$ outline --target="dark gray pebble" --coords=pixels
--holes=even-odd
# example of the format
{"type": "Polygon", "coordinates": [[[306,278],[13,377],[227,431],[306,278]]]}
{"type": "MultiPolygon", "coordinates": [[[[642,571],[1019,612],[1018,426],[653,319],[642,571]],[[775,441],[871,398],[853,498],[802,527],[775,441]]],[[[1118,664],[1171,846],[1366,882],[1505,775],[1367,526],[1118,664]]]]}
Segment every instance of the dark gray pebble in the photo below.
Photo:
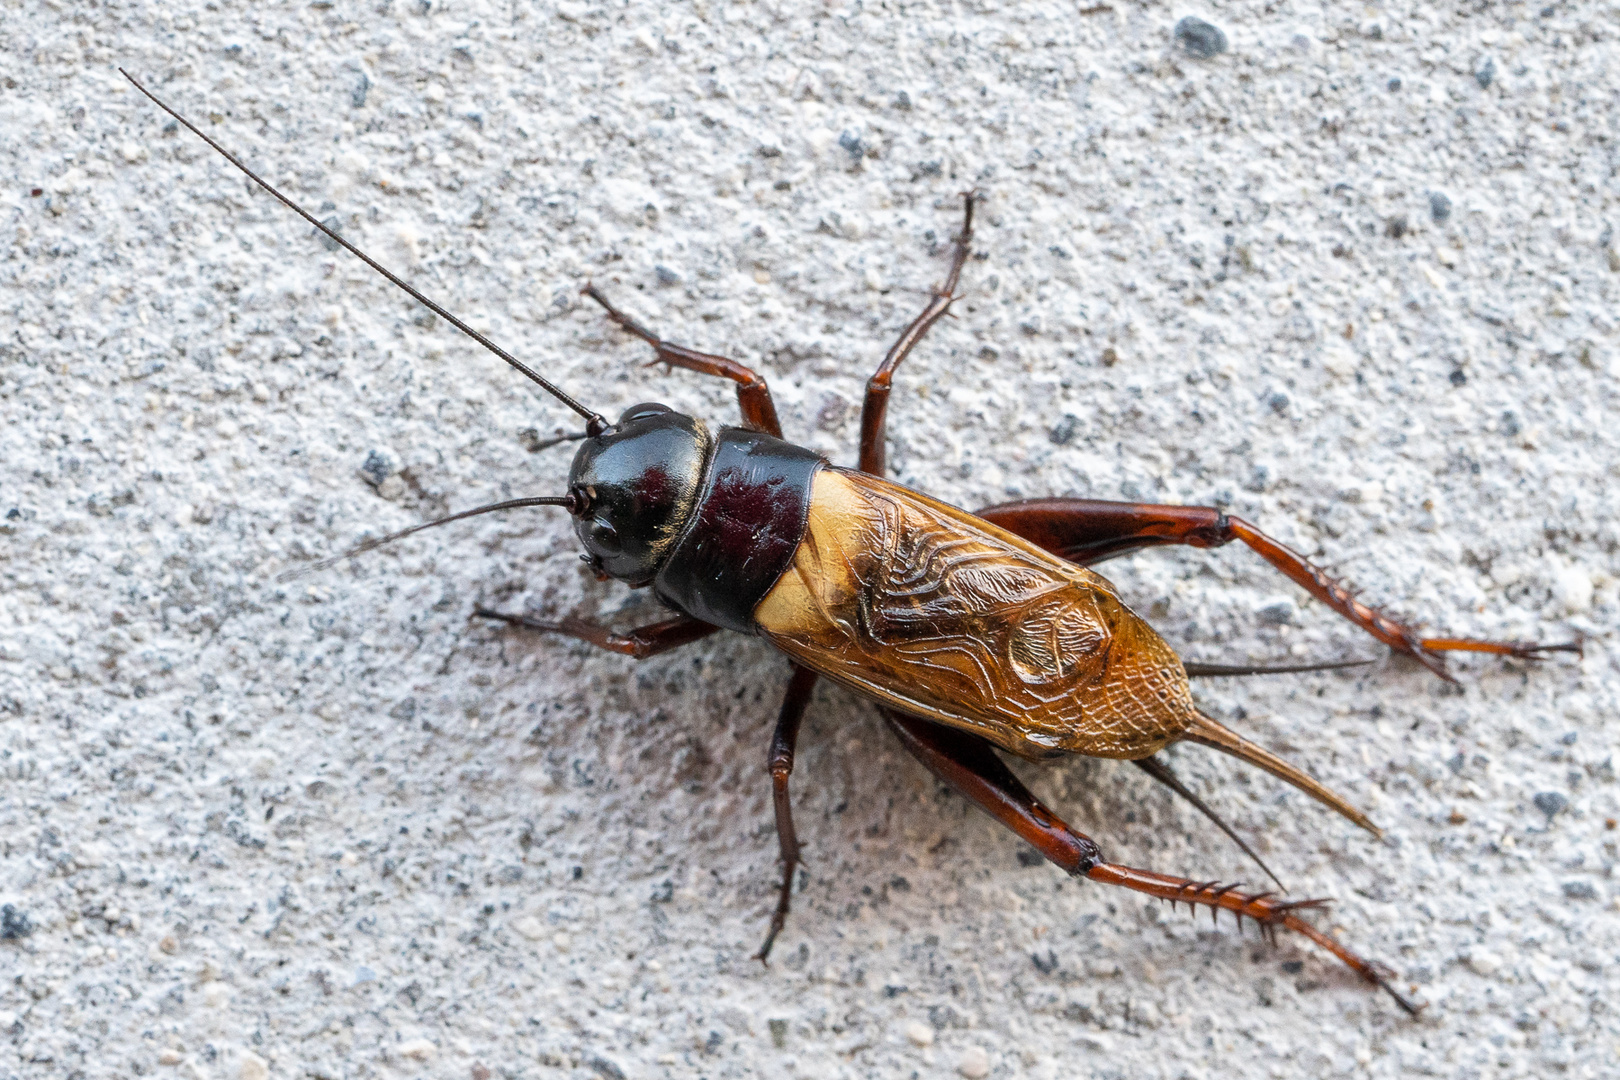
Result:
{"type": "Polygon", "coordinates": [[[1227,38],[1219,28],[1196,17],[1188,16],[1176,23],[1174,36],[1177,43],[1188,55],[1201,59],[1209,59],[1226,52],[1228,48],[1227,38]]]}
{"type": "Polygon", "coordinates": [[[1293,601],[1288,599],[1283,599],[1268,605],[1257,610],[1256,615],[1261,622],[1267,625],[1278,626],[1291,624],[1296,620],[1297,608],[1293,601]]]}
{"type": "Polygon", "coordinates": [[[1452,211],[1452,202],[1445,194],[1438,192],[1431,192],[1429,196],[1429,205],[1432,220],[1437,223],[1442,223],[1449,219],[1452,211]]]}
{"type": "Polygon", "coordinates": [[[18,910],[14,905],[6,904],[0,908],[0,940],[14,940],[26,937],[33,933],[34,927],[26,913],[18,910]]]}
{"type": "Polygon", "coordinates": [[[1540,792],[1533,796],[1533,804],[1550,819],[1567,808],[1569,800],[1563,795],[1556,792],[1540,792]]]}
{"type": "Polygon", "coordinates": [[[1597,898],[1597,893],[1593,884],[1587,881],[1569,881],[1562,884],[1562,891],[1566,898],[1580,900],[1591,900],[1597,898]]]}
{"type": "Polygon", "coordinates": [[[1494,78],[1495,68],[1494,59],[1487,58],[1475,71],[1474,78],[1481,89],[1486,89],[1490,87],[1494,78]]]}
{"type": "Polygon", "coordinates": [[[378,486],[396,471],[395,464],[387,453],[372,449],[367,456],[359,471],[366,480],[374,486],[378,486]]]}

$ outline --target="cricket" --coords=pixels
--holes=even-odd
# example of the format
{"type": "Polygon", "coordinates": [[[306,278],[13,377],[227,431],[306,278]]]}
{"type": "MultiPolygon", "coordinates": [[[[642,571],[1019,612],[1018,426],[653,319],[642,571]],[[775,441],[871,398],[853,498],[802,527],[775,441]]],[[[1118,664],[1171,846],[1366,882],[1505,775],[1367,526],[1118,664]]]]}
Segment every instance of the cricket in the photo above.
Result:
{"type": "Polygon", "coordinates": [[[1424,1007],[1398,986],[1396,973],[1319,928],[1311,917],[1327,903],[1114,863],[1096,840],[1070,826],[1015,777],[998,753],[1041,762],[1072,754],[1129,761],[1188,801],[1259,861],[1215,811],[1181,783],[1158,754],[1176,742],[1199,743],[1271,774],[1375,836],[1380,829],[1352,800],[1199,710],[1192,678],[1317,670],[1368,661],[1263,666],[1186,663],[1093,566],[1148,547],[1245,545],[1301,589],[1381,643],[1447,680],[1446,654],[1475,651],[1523,659],[1579,649],[1579,644],[1481,640],[1428,632],[1377,610],[1255,524],[1216,508],[1063,498],[1012,501],[970,512],[886,479],[886,411],[900,365],[953,306],[970,253],[979,192],[965,193],[946,276],[866,382],[856,468],[841,468],[785,438],[765,377],[736,361],[664,340],[591,284],[583,290],[613,323],[651,348],[658,363],[734,382],[742,423],[717,428],[656,402],[634,405],[611,421],[415,289],[284,195],[125,72],[137,89],[305,220],[577,414],[579,447],[559,491],[481,506],[367,541],[317,568],[452,520],[521,508],[552,507],[566,513],[595,575],[654,592],[669,617],[623,632],[572,617],[553,621],[478,606],[468,615],[532,632],[569,637],[636,660],[691,645],[721,630],[761,637],[783,655],[790,673],[767,758],[782,868],[777,904],[756,957],[765,962],[789,915],[799,848],[789,792],[797,737],[814,686],[825,678],[874,703],[901,744],[938,778],[998,821],[1070,876],[1257,923],[1264,935],[1297,934],[1333,956],[1411,1015],[1424,1007]]]}

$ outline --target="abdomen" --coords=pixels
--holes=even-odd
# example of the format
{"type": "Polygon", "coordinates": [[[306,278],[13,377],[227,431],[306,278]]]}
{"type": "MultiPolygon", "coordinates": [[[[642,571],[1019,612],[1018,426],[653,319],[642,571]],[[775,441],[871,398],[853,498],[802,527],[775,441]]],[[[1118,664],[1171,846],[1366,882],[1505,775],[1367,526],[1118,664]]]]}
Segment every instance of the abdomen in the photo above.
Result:
{"type": "Polygon", "coordinates": [[[1189,724],[1194,711],[1185,674],[1173,650],[1118,598],[1109,582],[1093,572],[1066,562],[976,517],[896,484],[856,472],[824,467],[813,480],[807,527],[789,567],[753,611],[760,633],[800,664],[904,711],[979,734],[1007,750],[1033,759],[1065,753],[1121,758],[1145,757],[1176,738],[1189,724]]]}

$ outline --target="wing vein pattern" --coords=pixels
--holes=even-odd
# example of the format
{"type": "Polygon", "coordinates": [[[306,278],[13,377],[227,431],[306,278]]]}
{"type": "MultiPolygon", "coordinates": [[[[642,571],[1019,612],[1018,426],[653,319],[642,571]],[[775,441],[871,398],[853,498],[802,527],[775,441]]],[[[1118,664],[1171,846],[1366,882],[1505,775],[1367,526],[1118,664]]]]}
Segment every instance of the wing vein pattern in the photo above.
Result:
{"type": "Polygon", "coordinates": [[[902,710],[980,734],[1008,751],[1035,759],[1065,753],[1132,759],[1148,756],[1182,735],[1195,711],[1185,673],[1173,650],[1095,573],[1062,560],[975,516],[894,483],[851,471],[827,468],[816,475],[806,534],[789,569],[755,609],[754,618],[767,639],[802,664],[902,710]]]}

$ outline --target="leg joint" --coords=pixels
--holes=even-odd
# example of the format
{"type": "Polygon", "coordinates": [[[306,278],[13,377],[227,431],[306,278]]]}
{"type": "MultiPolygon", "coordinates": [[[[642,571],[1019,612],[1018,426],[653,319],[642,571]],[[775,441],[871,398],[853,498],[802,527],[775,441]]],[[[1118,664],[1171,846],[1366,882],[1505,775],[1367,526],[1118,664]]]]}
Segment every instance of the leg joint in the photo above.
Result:
{"type": "Polygon", "coordinates": [[[1223,511],[1217,510],[1213,521],[1206,525],[1198,526],[1188,534],[1188,543],[1192,546],[1203,548],[1210,548],[1223,546],[1233,541],[1236,537],[1231,518],[1223,511]]]}

